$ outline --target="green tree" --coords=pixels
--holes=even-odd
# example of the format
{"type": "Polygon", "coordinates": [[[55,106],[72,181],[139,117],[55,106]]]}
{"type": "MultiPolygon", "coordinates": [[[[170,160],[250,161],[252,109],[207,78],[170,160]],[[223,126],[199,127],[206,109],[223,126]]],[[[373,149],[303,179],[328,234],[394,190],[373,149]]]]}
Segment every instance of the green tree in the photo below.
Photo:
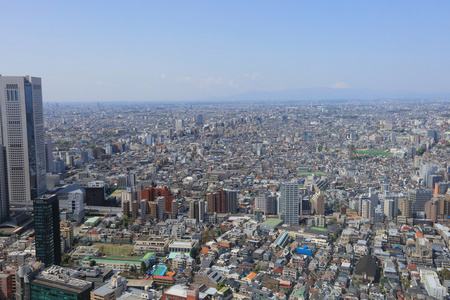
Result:
{"type": "Polygon", "coordinates": [[[90,259],[89,264],[90,267],[94,267],[96,265],[96,261],[95,260],[91,260],[90,259]]]}
{"type": "Polygon", "coordinates": [[[424,147],[419,148],[416,152],[416,155],[421,156],[423,155],[426,150],[424,147]]]}
{"type": "Polygon", "coordinates": [[[218,291],[222,289],[225,285],[224,282],[218,282],[216,285],[216,290],[218,290],[218,291]]]}
{"type": "Polygon", "coordinates": [[[257,273],[259,273],[260,269],[260,265],[256,265],[254,268],[254,271],[257,273]]]}
{"type": "Polygon", "coordinates": [[[140,270],[142,274],[145,274],[147,270],[147,268],[145,262],[141,262],[140,270]]]}
{"type": "Polygon", "coordinates": [[[194,259],[196,259],[198,255],[198,249],[196,247],[192,247],[194,248],[191,248],[190,253],[190,257],[194,259]]]}

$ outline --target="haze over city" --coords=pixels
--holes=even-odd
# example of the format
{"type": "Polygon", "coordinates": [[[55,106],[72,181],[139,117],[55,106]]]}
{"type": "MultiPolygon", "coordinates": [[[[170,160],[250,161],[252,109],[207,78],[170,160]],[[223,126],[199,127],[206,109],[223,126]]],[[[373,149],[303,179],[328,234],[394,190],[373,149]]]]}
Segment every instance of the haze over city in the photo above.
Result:
{"type": "Polygon", "coordinates": [[[219,98],[241,100],[252,97],[255,93],[291,90],[279,100],[314,99],[309,93],[296,89],[321,88],[324,95],[318,99],[342,98],[342,89],[357,89],[349,93],[355,98],[430,98],[450,95],[448,84],[450,68],[450,41],[447,37],[450,20],[447,15],[450,5],[449,1],[379,1],[375,2],[345,1],[140,1],[133,2],[85,1],[70,2],[48,1],[32,2],[4,1],[2,5],[2,19],[0,30],[5,39],[0,50],[0,74],[34,74],[44,79],[45,93],[44,102],[149,101],[186,101],[219,98]]]}

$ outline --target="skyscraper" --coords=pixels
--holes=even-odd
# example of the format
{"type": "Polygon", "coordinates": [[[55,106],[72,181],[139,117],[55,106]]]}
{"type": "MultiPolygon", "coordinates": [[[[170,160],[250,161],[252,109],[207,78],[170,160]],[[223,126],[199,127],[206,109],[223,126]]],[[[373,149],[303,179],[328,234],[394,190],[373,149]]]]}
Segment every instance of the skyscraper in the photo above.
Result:
{"type": "Polygon", "coordinates": [[[286,182],[281,184],[281,194],[280,209],[283,221],[287,224],[299,225],[299,201],[298,182],[286,182]]]}
{"type": "Polygon", "coordinates": [[[27,77],[15,76],[0,76],[1,129],[1,142],[6,148],[6,156],[8,176],[8,182],[9,200],[11,206],[22,206],[27,205],[31,206],[33,199],[38,197],[46,192],[46,164],[44,136],[43,105],[41,79],[36,77],[26,76],[27,77]]]}
{"type": "Polygon", "coordinates": [[[6,154],[6,150],[4,146],[0,144],[0,223],[2,223],[8,220],[9,218],[9,197],[7,181],[7,177],[6,154]]]}
{"type": "Polygon", "coordinates": [[[53,194],[54,195],[44,195],[33,200],[34,207],[35,235],[36,259],[44,263],[46,267],[48,267],[54,264],[60,264],[61,260],[60,222],[59,213],[59,202],[57,196],[53,194]]]}

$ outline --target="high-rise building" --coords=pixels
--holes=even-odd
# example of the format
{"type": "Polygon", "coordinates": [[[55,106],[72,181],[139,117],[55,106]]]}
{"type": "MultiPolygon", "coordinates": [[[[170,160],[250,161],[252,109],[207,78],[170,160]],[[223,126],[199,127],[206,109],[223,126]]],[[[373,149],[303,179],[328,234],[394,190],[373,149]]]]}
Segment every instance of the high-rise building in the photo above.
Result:
{"type": "Polygon", "coordinates": [[[174,219],[176,219],[178,214],[178,199],[173,199],[172,202],[172,214],[171,218],[174,219]]]}
{"type": "Polygon", "coordinates": [[[288,224],[298,225],[299,221],[299,194],[298,190],[299,188],[297,182],[284,182],[281,186],[281,197],[280,210],[283,221],[288,224]]]}
{"type": "Polygon", "coordinates": [[[46,166],[42,91],[41,79],[36,77],[6,76],[0,76],[1,133],[1,139],[0,143],[6,147],[6,152],[8,176],[8,182],[9,200],[11,206],[31,206],[32,200],[46,192],[46,166]]]}
{"type": "Polygon", "coordinates": [[[255,210],[258,210],[263,211],[264,214],[266,214],[267,210],[267,199],[265,195],[255,196],[255,210]]]}
{"type": "Polygon", "coordinates": [[[176,120],[175,125],[175,130],[178,131],[182,131],[184,127],[184,120],[180,119],[178,120],[176,120]]]}
{"type": "MultiPolygon", "coordinates": [[[[269,215],[277,214],[277,197],[271,195],[266,197],[267,202],[266,209],[266,214],[271,214],[269,215]]],[[[301,208],[300,211],[301,213],[301,208]]]]}
{"type": "Polygon", "coordinates": [[[6,149],[0,143],[0,223],[2,223],[9,219],[9,203],[8,182],[8,178],[6,162],[6,149]]]}
{"type": "Polygon", "coordinates": [[[199,215],[198,221],[202,221],[204,220],[205,208],[205,202],[202,198],[200,201],[199,199],[198,206],[198,217],[199,215]]]}
{"type": "Polygon", "coordinates": [[[60,224],[59,213],[59,202],[57,196],[53,194],[54,195],[44,195],[33,200],[34,204],[35,237],[36,259],[44,263],[46,267],[56,264],[56,265],[60,264],[61,260],[60,224]]]}
{"type": "Polygon", "coordinates": [[[321,192],[317,192],[319,193],[316,193],[312,196],[310,201],[311,205],[311,213],[314,214],[320,214],[324,215],[325,213],[325,197],[321,192]]]}
{"type": "Polygon", "coordinates": [[[411,203],[412,213],[413,215],[424,211],[425,207],[425,203],[431,200],[432,198],[432,192],[433,191],[429,190],[410,189],[409,191],[408,189],[408,199],[411,203]]]}
{"type": "Polygon", "coordinates": [[[437,131],[432,129],[428,129],[427,132],[427,136],[433,138],[433,141],[436,142],[438,141],[438,135],[437,131]]]}
{"type": "Polygon", "coordinates": [[[53,173],[53,149],[52,142],[51,138],[45,140],[45,147],[46,165],[46,172],[49,173],[53,173]]]}
{"type": "Polygon", "coordinates": [[[226,190],[227,206],[227,212],[231,214],[235,214],[237,212],[238,206],[238,191],[236,190],[226,190]]]}

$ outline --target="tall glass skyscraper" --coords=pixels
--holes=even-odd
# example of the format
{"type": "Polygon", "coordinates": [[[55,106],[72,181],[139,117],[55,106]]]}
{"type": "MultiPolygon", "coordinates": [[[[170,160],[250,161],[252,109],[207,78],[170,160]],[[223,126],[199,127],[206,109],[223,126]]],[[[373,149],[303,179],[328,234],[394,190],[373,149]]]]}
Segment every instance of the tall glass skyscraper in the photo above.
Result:
{"type": "Polygon", "coordinates": [[[283,220],[286,224],[297,225],[299,224],[299,186],[297,182],[291,181],[293,182],[285,182],[281,184],[281,189],[280,208],[281,216],[283,220]]]}
{"type": "Polygon", "coordinates": [[[6,149],[6,165],[8,177],[7,184],[8,188],[10,207],[23,206],[27,206],[32,209],[32,200],[46,192],[46,166],[43,111],[42,87],[40,78],[28,76],[24,77],[20,76],[0,76],[1,131],[1,137],[0,142],[6,149]]]}
{"type": "Polygon", "coordinates": [[[60,221],[59,212],[59,202],[57,196],[53,194],[54,195],[44,195],[38,198],[34,199],[35,240],[36,254],[36,258],[48,267],[54,264],[60,265],[61,259],[60,221]]]}

